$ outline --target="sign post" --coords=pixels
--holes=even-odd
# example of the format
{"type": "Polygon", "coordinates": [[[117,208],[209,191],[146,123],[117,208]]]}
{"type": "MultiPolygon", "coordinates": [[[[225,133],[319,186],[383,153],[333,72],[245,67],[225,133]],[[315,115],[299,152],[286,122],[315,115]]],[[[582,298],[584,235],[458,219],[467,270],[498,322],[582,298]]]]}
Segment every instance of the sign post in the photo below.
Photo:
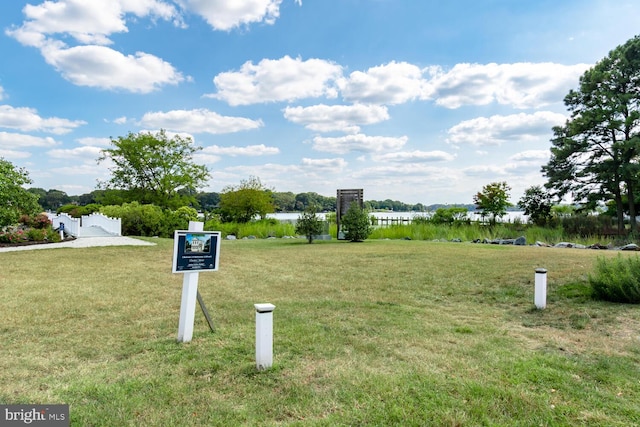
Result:
{"type": "Polygon", "coordinates": [[[189,230],[176,230],[174,234],[174,242],[173,273],[184,273],[179,323],[177,340],[181,342],[187,342],[191,341],[193,334],[196,301],[199,301],[211,328],[211,322],[198,291],[199,271],[216,271],[218,266],[220,243],[220,232],[203,231],[203,222],[189,221],[189,230]]]}

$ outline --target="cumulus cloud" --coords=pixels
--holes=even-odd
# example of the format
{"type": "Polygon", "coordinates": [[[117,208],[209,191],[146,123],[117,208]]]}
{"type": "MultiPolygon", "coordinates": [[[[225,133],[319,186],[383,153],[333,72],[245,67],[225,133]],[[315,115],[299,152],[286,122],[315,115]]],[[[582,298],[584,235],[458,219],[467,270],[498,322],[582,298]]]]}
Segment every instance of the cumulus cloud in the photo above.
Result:
{"type": "Polygon", "coordinates": [[[82,125],[86,124],[86,122],[79,120],[74,121],[55,117],[48,118],[44,118],[39,115],[35,109],[23,107],[14,107],[7,105],[0,105],[0,128],[5,128],[14,129],[26,132],[35,131],[39,131],[57,134],[65,134],[82,125]]]}
{"type": "Polygon", "coordinates": [[[104,147],[108,147],[111,143],[111,139],[109,138],[93,137],[83,137],[85,138],[80,138],[76,140],[79,144],[89,146],[104,147]]]}
{"type": "Polygon", "coordinates": [[[73,158],[74,159],[79,159],[94,160],[99,157],[101,153],[101,149],[99,147],[91,146],[83,146],[70,149],[58,149],[50,150],[46,153],[52,158],[65,159],[73,158]]]}
{"type": "Polygon", "coordinates": [[[422,163],[435,162],[452,161],[455,159],[455,155],[441,151],[423,151],[418,150],[414,151],[405,151],[383,154],[372,155],[372,159],[377,162],[392,163],[422,163]]]}
{"type": "Polygon", "coordinates": [[[23,10],[26,19],[22,26],[8,30],[7,33],[26,45],[37,47],[43,47],[49,37],[57,35],[70,36],[80,44],[107,45],[113,43],[108,37],[114,33],[127,32],[126,15],[131,14],[140,18],[148,16],[180,22],[180,18],[174,6],[166,2],[153,0],[95,0],[91,1],[77,0],[59,0],[55,2],[47,0],[39,5],[27,4],[23,10]]]}
{"type": "Polygon", "coordinates": [[[366,72],[354,71],[342,84],[342,94],[345,100],[355,102],[385,104],[401,104],[424,96],[423,94],[427,87],[422,70],[418,67],[409,63],[393,61],[387,64],[369,68],[366,72]]]}
{"type": "Polygon", "coordinates": [[[338,171],[342,170],[347,166],[347,162],[342,158],[330,158],[320,159],[302,158],[302,165],[306,168],[310,167],[315,169],[328,170],[338,171]]]}
{"type": "Polygon", "coordinates": [[[233,146],[227,147],[223,147],[216,145],[206,147],[201,151],[205,154],[236,156],[255,156],[274,155],[280,153],[280,149],[276,147],[269,147],[262,144],[257,145],[253,145],[242,147],[233,146]]]}
{"type": "Polygon", "coordinates": [[[204,133],[217,134],[230,133],[259,128],[263,126],[263,121],[239,117],[222,116],[217,113],[204,109],[196,109],[194,110],[174,110],[166,112],[154,112],[146,113],[139,122],[141,126],[161,128],[177,131],[183,130],[193,133],[204,133]]]}
{"type": "MultiPolygon", "coordinates": [[[[273,24],[279,16],[279,10],[282,0],[247,0],[239,1],[217,0],[182,0],[178,2],[184,7],[189,9],[202,16],[209,24],[213,28],[217,30],[227,31],[241,26],[256,23],[263,22],[267,24],[273,24]]],[[[300,0],[296,1],[300,4],[300,0]]]]}
{"type": "Polygon", "coordinates": [[[51,147],[60,144],[51,137],[38,137],[30,135],[4,132],[0,132],[0,147],[12,148],[13,149],[17,148],[38,147],[51,147]]]}
{"type": "Polygon", "coordinates": [[[136,93],[149,93],[166,84],[175,85],[185,80],[184,76],[169,63],[153,55],[138,51],[135,55],[125,55],[108,47],[93,45],[79,46],[68,48],[61,47],[56,44],[51,44],[42,49],[45,60],[60,72],[63,77],[75,85],[93,87],[112,90],[121,89],[136,93]]]}
{"type": "Polygon", "coordinates": [[[496,145],[512,142],[528,141],[547,138],[551,137],[551,130],[553,126],[561,125],[566,119],[565,115],[546,111],[541,111],[531,114],[522,113],[511,115],[497,115],[489,117],[481,117],[461,122],[448,130],[447,142],[454,144],[470,144],[475,146],[496,145]]]}
{"type": "Polygon", "coordinates": [[[148,93],[163,85],[180,83],[186,79],[169,63],[153,55],[142,52],[127,55],[105,46],[112,44],[110,34],[128,32],[126,16],[161,18],[180,23],[180,18],[174,6],[165,2],[154,0],[97,0],[89,2],[78,0],[61,0],[57,2],[47,1],[39,5],[28,5],[23,9],[26,19],[22,26],[8,29],[6,33],[25,45],[38,48],[47,62],[73,84],[108,89],[120,89],[140,93],[148,93]],[[76,46],[67,45],[71,41],[76,41],[76,46]]]}
{"type": "Polygon", "coordinates": [[[405,136],[399,137],[370,136],[362,134],[354,134],[338,137],[315,137],[313,140],[313,148],[318,151],[335,153],[336,154],[345,154],[354,151],[364,152],[368,153],[395,150],[399,149],[406,144],[408,137],[405,136]]]}
{"type": "Polygon", "coordinates": [[[430,77],[428,81],[429,90],[425,90],[425,99],[435,99],[436,103],[447,108],[458,108],[465,105],[485,105],[495,102],[521,109],[530,108],[539,108],[562,100],[570,88],[577,87],[580,77],[589,66],[588,64],[564,65],[552,63],[474,64],[463,63],[455,65],[449,72],[437,67],[429,69],[430,77]]]}
{"type": "Polygon", "coordinates": [[[213,80],[218,92],[204,96],[222,100],[233,106],[282,101],[291,101],[304,98],[314,98],[324,96],[334,99],[337,95],[337,82],[342,76],[342,67],[330,61],[318,59],[303,60],[299,58],[294,59],[285,55],[282,59],[263,59],[257,65],[250,61],[244,63],[238,71],[220,73],[213,80]]]}
{"type": "Polygon", "coordinates": [[[304,125],[308,129],[320,132],[340,131],[348,133],[356,133],[360,131],[359,125],[365,125],[377,123],[389,119],[389,115],[386,107],[377,105],[365,105],[361,104],[349,105],[329,105],[321,104],[308,107],[286,107],[284,111],[284,117],[291,122],[304,125]]]}

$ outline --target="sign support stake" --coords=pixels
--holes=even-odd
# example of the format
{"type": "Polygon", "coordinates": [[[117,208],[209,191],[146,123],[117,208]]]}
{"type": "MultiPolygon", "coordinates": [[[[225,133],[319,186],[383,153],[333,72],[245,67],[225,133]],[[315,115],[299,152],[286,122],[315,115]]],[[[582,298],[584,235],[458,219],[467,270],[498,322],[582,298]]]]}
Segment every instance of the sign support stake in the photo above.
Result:
{"type": "MultiPolygon", "coordinates": [[[[191,342],[193,335],[195,311],[195,306],[198,292],[197,288],[198,284],[199,272],[188,272],[184,273],[179,324],[177,341],[182,342],[191,342]]],[[[189,231],[203,231],[205,225],[201,222],[189,221],[189,231]]]]}
{"type": "Polygon", "coordinates": [[[200,306],[209,326],[212,332],[215,332],[215,330],[213,322],[211,317],[207,309],[199,291],[197,291],[197,300],[200,306]]]}

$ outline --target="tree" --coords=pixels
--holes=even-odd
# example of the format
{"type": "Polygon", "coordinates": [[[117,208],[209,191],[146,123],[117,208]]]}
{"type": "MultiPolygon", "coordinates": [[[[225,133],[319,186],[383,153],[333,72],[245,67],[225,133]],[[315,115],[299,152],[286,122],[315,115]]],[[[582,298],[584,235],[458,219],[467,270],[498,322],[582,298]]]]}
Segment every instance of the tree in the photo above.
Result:
{"type": "Polygon", "coordinates": [[[371,233],[371,227],[368,213],[365,209],[361,209],[357,202],[352,202],[347,211],[341,218],[341,228],[346,239],[352,242],[359,242],[368,238],[371,233]]]}
{"type": "Polygon", "coordinates": [[[193,162],[193,154],[202,148],[194,146],[191,138],[184,138],[178,135],[169,138],[164,130],[155,133],[145,132],[136,134],[130,133],[126,136],[110,140],[114,147],[102,150],[98,163],[110,159],[114,165],[110,170],[113,177],[106,183],[100,183],[103,188],[125,190],[129,200],[155,204],[162,207],[175,208],[195,203],[195,191],[204,185],[209,178],[209,172],[205,165],[198,165],[193,162]]]}
{"type": "Polygon", "coordinates": [[[273,192],[275,209],[278,212],[290,212],[295,210],[296,204],[296,195],[291,192],[273,192]]]}
{"type": "Polygon", "coordinates": [[[17,168],[11,162],[7,161],[0,157],[0,228],[18,223],[18,221],[21,215],[34,215],[41,211],[41,207],[37,204],[38,196],[26,190],[23,186],[32,182],[28,176],[28,172],[23,168],[17,168]]]}
{"type": "Polygon", "coordinates": [[[550,161],[541,169],[548,179],[547,188],[553,189],[559,197],[571,193],[575,201],[591,208],[601,201],[613,200],[615,204],[619,230],[623,229],[624,211],[628,213],[632,232],[637,233],[635,200],[639,182],[640,128],[640,36],[636,36],[613,50],[580,78],[578,89],[570,91],[563,101],[571,114],[564,126],[554,128],[550,161]],[[626,209],[624,200],[626,195],[626,209]]]}
{"type": "Polygon", "coordinates": [[[523,210],[525,215],[528,215],[529,221],[537,225],[544,226],[551,217],[551,210],[553,206],[552,196],[540,186],[532,186],[526,190],[518,205],[523,210]]]}
{"type": "Polygon", "coordinates": [[[482,191],[476,194],[473,199],[477,209],[482,211],[481,215],[484,217],[487,213],[491,214],[490,223],[491,225],[495,225],[497,219],[505,215],[508,207],[512,206],[508,200],[509,198],[509,192],[511,189],[506,182],[493,182],[483,187],[482,191]]]}
{"type": "Polygon", "coordinates": [[[309,244],[313,243],[314,236],[321,234],[323,231],[324,225],[322,219],[317,216],[315,206],[310,206],[301,214],[296,223],[295,232],[298,234],[306,236],[309,244]]]}
{"type": "Polygon", "coordinates": [[[264,219],[267,213],[274,212],[274,204],[272,191],[264,186],[258,177],[252,177],[247,180],[242,180],[239,186],[231,186],[225,187],[220,195],[220,209],[221,217],[224,222],[234,222],[245,223],[251,221],[254,217],[259,216],[264,219]]]}

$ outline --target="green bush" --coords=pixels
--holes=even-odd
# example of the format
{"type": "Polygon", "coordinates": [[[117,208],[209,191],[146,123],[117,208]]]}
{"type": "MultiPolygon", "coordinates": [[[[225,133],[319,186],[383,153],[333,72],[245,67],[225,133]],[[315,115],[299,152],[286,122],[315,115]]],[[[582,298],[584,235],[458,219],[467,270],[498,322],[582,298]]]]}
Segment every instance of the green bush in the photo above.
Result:
{"type": "Polygon", "coordinates": [[[122,235],[171,237],[167,233],[166,228],[165,217],[162,208],[154,205],[142,204],[135,202],[127,203],[120,206],[114,205],[101,207],[100,212],[108,217],[121,219],[122,235]]]}
{"type": "Polygon", "coordinates": [[[295,231],[297,234],[306,236],[308,243],[311,244],[315,235],[318,235],[322,233],[324,229],[324,223],[322,219],[317,216],[315,207],[310,206],[299,217],[295,227],[295,231]]]}
{"type": "Polygon", "coordinates": [[[372,231],[369,216],[366,210],[360,208],[359,204],[354,202],[353,201],[347,211],[341,219],[341,226],[345,239],[346,239],[352,242],[358,242],[363,241],[368,238],[372,231]]]}
{"type": "Polygon", "coordinates": [[[612,302],[629,303],[637,304],[640,303],[640,259],[638,256],[634,257],[624,257],[619,254],[618,257],[611,259],[605,259],[601,258],[597,261],[595,273],[589,276],[589,281],[595,298],[612,302]]]}

